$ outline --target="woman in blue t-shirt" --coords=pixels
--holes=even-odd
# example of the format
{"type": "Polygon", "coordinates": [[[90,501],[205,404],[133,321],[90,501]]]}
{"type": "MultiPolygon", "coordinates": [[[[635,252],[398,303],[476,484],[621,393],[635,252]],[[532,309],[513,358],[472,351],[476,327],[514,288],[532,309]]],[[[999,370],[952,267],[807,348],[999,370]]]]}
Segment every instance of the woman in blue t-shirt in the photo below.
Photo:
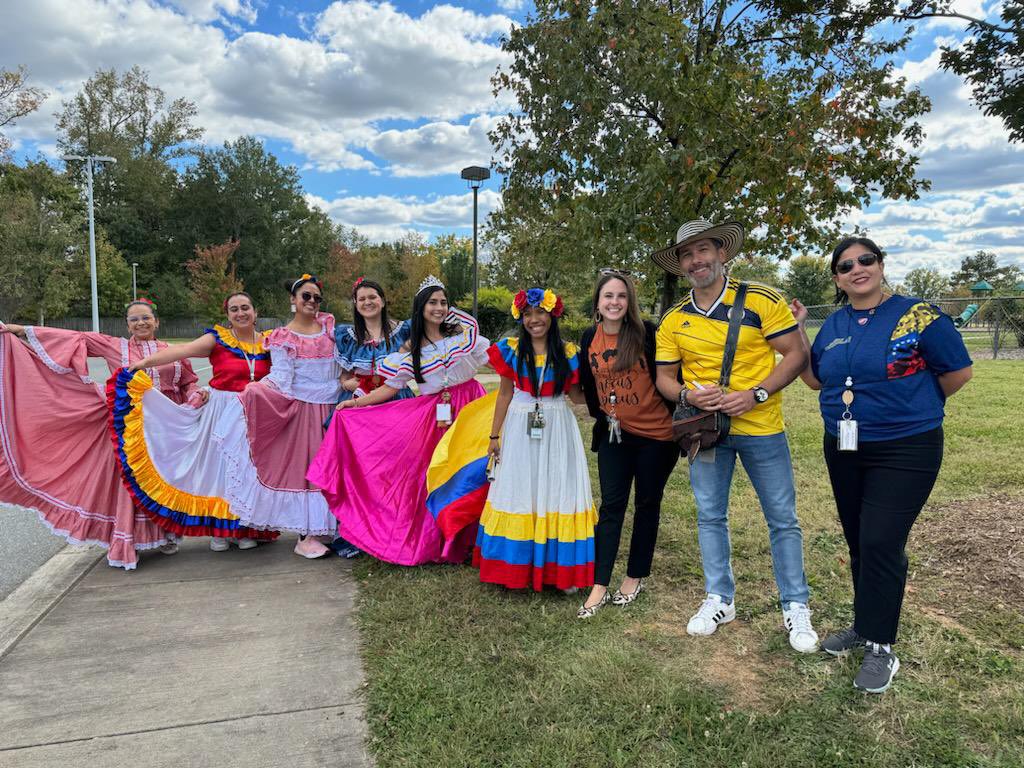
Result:
{"type": "Polygon", "coordinates": [[[824,455],[849,552],[854,589],[854,625],[825,638],[821,648],[836,657],[863,648],[865,657],[853,685],[862,690],[879,693],[887,689],[900,664],[890,645],[895,641],[907,574],[905,546],[911,527],[928,498],[938,474],[943,455],[943,421],[945,399],[959,390],[972,376],[971,359],[951,319],[932,304],[884,291],[883,253],[871,239],[850,236],[837,245],[830,261],[838,302],[844,305],[825,320],[812,345],[803,329],[808,310],[795,300],[791,307],[810,355],[810,366],[800,375],[808,386],[820,392],[819,401],[825,428],[824,455]]]}

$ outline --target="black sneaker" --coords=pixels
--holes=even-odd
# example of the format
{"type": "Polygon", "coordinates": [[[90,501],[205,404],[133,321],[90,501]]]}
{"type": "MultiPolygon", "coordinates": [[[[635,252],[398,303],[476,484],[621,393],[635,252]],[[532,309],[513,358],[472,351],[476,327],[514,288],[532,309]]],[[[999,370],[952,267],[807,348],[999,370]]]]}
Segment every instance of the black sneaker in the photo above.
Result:
{"type": "Polygon", "coordinates": [[[899,667],[898,658],[890,651],[885,651],[878,643],[872,643],[866,648],[861,667],[854,681],[854,687],[869,693],[881,693],[888,689],[899,667]]]}
{"type": "Polygon", "coordinates": [[[852,651],[863,649],[867,642],[851,627],[842,630],[828,635],[821,644],[821,649],[833,656],[840,657],[846,656],[852,651]]]}

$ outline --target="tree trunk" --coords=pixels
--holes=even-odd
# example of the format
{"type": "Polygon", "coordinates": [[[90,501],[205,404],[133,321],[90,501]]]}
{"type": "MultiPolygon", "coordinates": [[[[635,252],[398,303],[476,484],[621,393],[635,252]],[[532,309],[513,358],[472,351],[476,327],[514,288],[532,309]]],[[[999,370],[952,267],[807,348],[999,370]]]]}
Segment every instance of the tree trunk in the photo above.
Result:
{"type": "Polygon", "coordinates": [[[659,310],[659,314],[663,314],[675,303],[676,291],[678,283],[678,277],[672,273],[665,272],[662,288],[661,303],[659,310]]]}

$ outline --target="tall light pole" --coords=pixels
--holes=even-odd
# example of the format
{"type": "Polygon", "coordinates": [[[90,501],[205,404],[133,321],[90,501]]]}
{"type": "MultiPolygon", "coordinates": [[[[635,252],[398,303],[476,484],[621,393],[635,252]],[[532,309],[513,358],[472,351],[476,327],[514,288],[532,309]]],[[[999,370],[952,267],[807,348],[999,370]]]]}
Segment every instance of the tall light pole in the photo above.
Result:
{"type": "Polygon", "coordinates": [[[137,287],[136,272],[138,264],[134,262],[131,264],[132,268],[132,286],[133,300],[137,300],[138,297],[137,292],[137,287]]]}
{"type": "Polygon", "coordinates": [[[485,167],[471,166],[461,170],[461,178],[468,181],[473,191],[473,308],[472,312],[474,317],[478,317],[478,192],[482,182],[490,178],[490,171],[485,167]]]}
{"type": "Polygon", "coordinates": [[[102,162],[117,163],[116,158],[105,156],[95,156],[65,155],[61,160],[68,161],[82,161],[86,163],[88,198],[89,242],[90,258],[90,277],[93,331],[98,333],[100,329],[99,320],[97,278],[95,247],[93,188],[93,169],[94,163],[102,162]]]}

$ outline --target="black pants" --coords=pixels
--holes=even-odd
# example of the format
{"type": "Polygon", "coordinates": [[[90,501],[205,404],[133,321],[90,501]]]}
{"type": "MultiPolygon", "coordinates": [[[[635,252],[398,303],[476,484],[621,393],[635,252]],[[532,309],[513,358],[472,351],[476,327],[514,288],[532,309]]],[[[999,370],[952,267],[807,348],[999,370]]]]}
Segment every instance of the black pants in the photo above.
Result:
{"type": "Polygon", "coordinates": [[[622,430],[622,443],[611,443],[605,437],[598,449],[598,465],[602,500],[595,532],[595,583],[608,587],[618,551],[624,518],[632,485],[635,479],[635,515],[627,569],[628,577],[641,578],[649,575],[659,527],[661,503],[665,486],[679,457],[679,448],[674,442],[656,440],[635,435],[622,430]]]}
{"type": "Polygon", "coordinates": [[[941,465],[943,453],[943,432],[941,427],[928,432],[892,441],[861,442],[855,452],[838,452],[836,438],[825,433],[824,453],[840,519],[849,550],[854,592],[854,629],[863,637],[878,644],[895,642],[904,593],[908,564],[905,547],[911,528],[931,492],[941,465]]]}

